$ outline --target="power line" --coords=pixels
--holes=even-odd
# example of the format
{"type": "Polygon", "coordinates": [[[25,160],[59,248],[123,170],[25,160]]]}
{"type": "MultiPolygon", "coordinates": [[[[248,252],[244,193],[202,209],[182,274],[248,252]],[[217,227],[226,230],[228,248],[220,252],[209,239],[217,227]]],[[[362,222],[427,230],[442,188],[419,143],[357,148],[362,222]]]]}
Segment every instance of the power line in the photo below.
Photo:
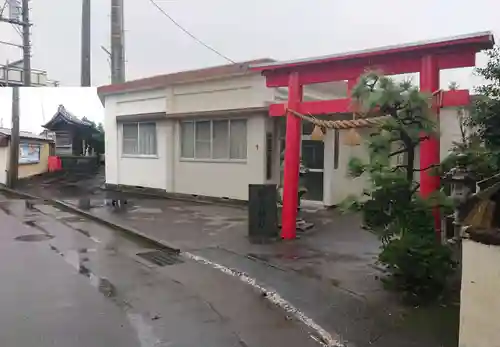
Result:
{"type": "Polygon", "coordinates": [[[186,29],[164,10],[154,1],[156,0],[149,0],[157,9],[175,25],[186,34],[192,38],[194,40],[205,47],[229,62],[234,64],[236,62],[231,59],[204,42],[186,29]]]}

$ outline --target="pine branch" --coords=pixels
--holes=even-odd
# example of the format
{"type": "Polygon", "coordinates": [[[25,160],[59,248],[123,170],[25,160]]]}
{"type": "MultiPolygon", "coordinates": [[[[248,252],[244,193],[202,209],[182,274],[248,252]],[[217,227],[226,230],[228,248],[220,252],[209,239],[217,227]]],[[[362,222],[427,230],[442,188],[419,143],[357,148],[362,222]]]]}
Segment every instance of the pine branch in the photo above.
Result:
{"type": "Polygon", "coordinates": [[[421,169],[414,169],[414,171],[420,172],[428,170],[433,168],[438,167],[441,165],[439,164],[433,164],[425,168],[421,169]]]}
{"type": "MultiPolygon", "coordinates": [[[[425,171],[431,169],[435,167],[439,167],[441,165],[439,164],[434,164],[422,169],[413,169],[414,172],[420,172],[425,171]]],[[[397,166],[393,167],[392,172],[394,172],[398,170],[399,169],[407,169],[407,165],[395,165],[397,166]]]]}
{"type": "Polygon", "coordinates": [[[412,196],[417,192],[420,187],[420,183],[418,182],[417,182],[415,187],[413,188],[411,192],[411,196],[412,196]]]}
{"type": "Polygon", "coordinates": [[[407,152],[407,151],[406,147],[405,147],[401,149],[393,152],[388,155],[389,157],[393,157],[393,156],[407,152]]]}

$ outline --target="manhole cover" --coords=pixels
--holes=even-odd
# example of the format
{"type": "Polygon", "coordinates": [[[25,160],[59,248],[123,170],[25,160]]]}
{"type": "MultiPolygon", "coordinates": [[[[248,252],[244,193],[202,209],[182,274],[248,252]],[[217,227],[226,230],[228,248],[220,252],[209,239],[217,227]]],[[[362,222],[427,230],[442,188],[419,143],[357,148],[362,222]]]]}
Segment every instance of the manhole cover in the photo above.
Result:
{"type": "Polygon", "coordinates": [[[156,265],[161,266],[171,265],[183,263],[183,261],[179,258],[179,254],[176,252],[161,250],[155,250],[157,251],[152,251],[140,253],[136,254],[143,258],[156,265]]]}
{"type": "Polygon", "coordinates": [[[19,241],[32,242],[43,241],[48,240],[53,238],[53,236],[52,235],[40,234],[30,234],[26,235],[22,235],[15,238],[15,240],[19,241]]]}

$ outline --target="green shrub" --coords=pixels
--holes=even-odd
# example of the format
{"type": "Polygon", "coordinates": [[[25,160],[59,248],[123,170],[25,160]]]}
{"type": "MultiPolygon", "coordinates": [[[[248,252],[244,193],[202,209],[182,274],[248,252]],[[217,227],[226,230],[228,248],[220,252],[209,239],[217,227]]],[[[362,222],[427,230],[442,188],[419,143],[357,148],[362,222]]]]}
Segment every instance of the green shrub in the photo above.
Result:
{"type": "Polygon", "coordinates": [[[448,279],[455,269],[457,264],[453,261],[451,250],[448,247],[437,242],[435,235],[421,235],[409,232],[403,234],[400,238],[394,239],[383,246],[378,258],[380,263],[384,266],[389,275],[382,280],[387,287],[402,292],[404,299],[413,304],[417,304],[426,303],[438,299],[444,293],[448,283],[448,279]]]}

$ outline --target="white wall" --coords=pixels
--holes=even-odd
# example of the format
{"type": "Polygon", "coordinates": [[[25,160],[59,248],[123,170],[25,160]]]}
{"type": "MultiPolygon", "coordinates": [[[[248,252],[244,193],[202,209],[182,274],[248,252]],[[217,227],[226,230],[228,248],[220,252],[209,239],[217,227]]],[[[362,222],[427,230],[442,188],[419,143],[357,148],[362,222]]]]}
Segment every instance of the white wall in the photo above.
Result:
{"type": "MultiPolygon", "coordinates": [[[[347,164],[352,156],[368,161],[368,153],[365,145],[351,147],[343,144],[349,130],[341,130],[339,142],[339,162],[338,169],[333,169],[334,144],[333,130],[327,132],[325,139],[325,166],[324,189],[324,204],[328,206],[333,205],[337,205],[350,195],[354,195],[358,196],[362,193],[363,187],[369,187],[365,177],[361,177],[353,179],[347,176],[347,164]]],[[[452,142],[460,140],[460,133],[457,109],[451,108],[441,109],[440,118],[440,152],[441,160],[445,158],[452,146],[452,142]]],[[[415,159],[415,167],[420,169],[420,152],[417,148],[415,159]]],[[[358,129],[358,132],[366,139],[370,132],[370,129],[358,129]]],[[[416,172],[415,179],[419,180],[419,172],[416,172]]]]}
{"type": "Polygon", "coordinates": [[[165,88],[163,89],[158,89],[140,92],[127,93],[123,95],[112,97],[112,98],[116,103],[116,107],[115,111],[117,116],[124,115],[144,114],[161,112],[164,113],[167,109],[167,105],[171,104],[171,100],[167,100],[168,95],[165,88]]]}
{"type": "Polygon", "coordinates": [[[248,199],[248,184],[261,184],[266,182],[265,171],[265,150],[266,116],[262,114],[247,117],[247,159],[245,163],[237,162],[225,162],[195,161],[185,160],[180,158],[179,138],[180,128],[180,124],[176,123],[175,140],[175,145],[176,149],[175,154],[174,193],[190,194],[246,200],[248,199]]]}
{"type": "Polygon", "coordinates": [[[167,113],[186,113],[230,109],[248,108],[265,106],[267,101],[273,100],[273,90],[266,87],[264,78],[259,74],[245,74],[245,75],[193,83],[175,85],[167,89],[167,98],[173,101],[167,105],[167,113]]]}
{"type": "Polygon", "coordinates": [[[7,182],[7,173],[9,157],[9,147],[0,147],[0,184],[6,184],[7,182]]]}
{"type": "MultiPolygon", "coordinates": [[[[271,126],[265,113],[244,116],[247,120],[247,162],[230,162],[190,161],[180,159],[179,119],[166,117],[170,115],[190,113],[194,120],[197,112],[245,108],[264,107],[273,97],[273,90],[266,87],[264,78],[257,73],[239,76],[171,86],[164,89],[131,93],[106,97],[105,103],[106,113],[105,125],[106,135],[106,183],[155,188],[164,190],[168,192],[232,198],[246,200],[248,196],[248,183],[265,183],[266,129],[271,126]],[[117,116],[146,114],[165,113],[165,119],[157,122],[157,134],[158,154],[156,158],[131,157],[122,155],[122,123],[117,122],[117,116]]],[[[224,118],[223,112],[217,118],[224,118]]],[[[235,115],[230,118],[239,117],[235,115]]]]}
{"type": "Polygon", "coordinates": [[[157,155],[153,157],[147,157],[122,155],[122,140],[123,123],[118,123],[118,127],[117,131],[118,137],[118,150],[119,156],[117,165],[118,171],[117,177],[119,184],[124,185],[136,186],[150,188],[161,189],[165,190],[167,187],[167,158],[167,132],[168,124],[166,120],[156,122],[157,144],[157,155]]]}
{"type": "Polygon", "coordinates": [[[471,240],[465,239],[462,245],[462,275],[460,321],[459,347],[500,347],[500,325],[499,321],[500,309],[500,269],[498,264],[500,264],[500,246],[488,246],[471,240]]]}
{"type": "Polygon", "coordinates": [[[453,145],[453,142],[460,142],[461,138],[460,125],[458,110],[455,108],[446,108],[441,110],[440,115],[440,157],[442,160],[447,157],[448,154],[453,145]]]}
{"type": "Polygon", "coordinates": [[[167,180],[166,175],[166,166],[165,162],[166,154],[166,137],[165,133],[167,125],[166,121],[157,124],[157,130],[158,158],[126,158],[122,156],[121,145],[122,147],[121,134],[122,124],[117,122],[117,116],[122,115],[129,115],[161,112],[165,112],[167,103],[165,90],[154,90],[152,91],[146,91],[107,96],[105,100],[105,119],[104,123],[105,129],[105,161],[106,183],[111,184],[125,184],[155,188],[165,188],[167,180]]]}
{"type": "MultiPolygon", "coordinates": [[[[364,143],[357,146],[351,146],[344,144],[348,135],[348,130],[340,130],[338,143],[339,147],[338,158],[338,166],[335,170],[334,163],[334,154],[335,150],[334,131],[332,130],[327,132],[324,139],[325,143],[325,164],[324,179],[324,204],[330,206],[339,204],[350,195],[360,196],[363,190],[368,184],[365,176],[354,178],[348,177],[348,163],[352,157],[356,157],[366,162],[368,161],[368,152],[364,143]]],[[[367,128],[363,129],[361,128],[356,130],[365,142],[371,130],[367,128]]]]}

